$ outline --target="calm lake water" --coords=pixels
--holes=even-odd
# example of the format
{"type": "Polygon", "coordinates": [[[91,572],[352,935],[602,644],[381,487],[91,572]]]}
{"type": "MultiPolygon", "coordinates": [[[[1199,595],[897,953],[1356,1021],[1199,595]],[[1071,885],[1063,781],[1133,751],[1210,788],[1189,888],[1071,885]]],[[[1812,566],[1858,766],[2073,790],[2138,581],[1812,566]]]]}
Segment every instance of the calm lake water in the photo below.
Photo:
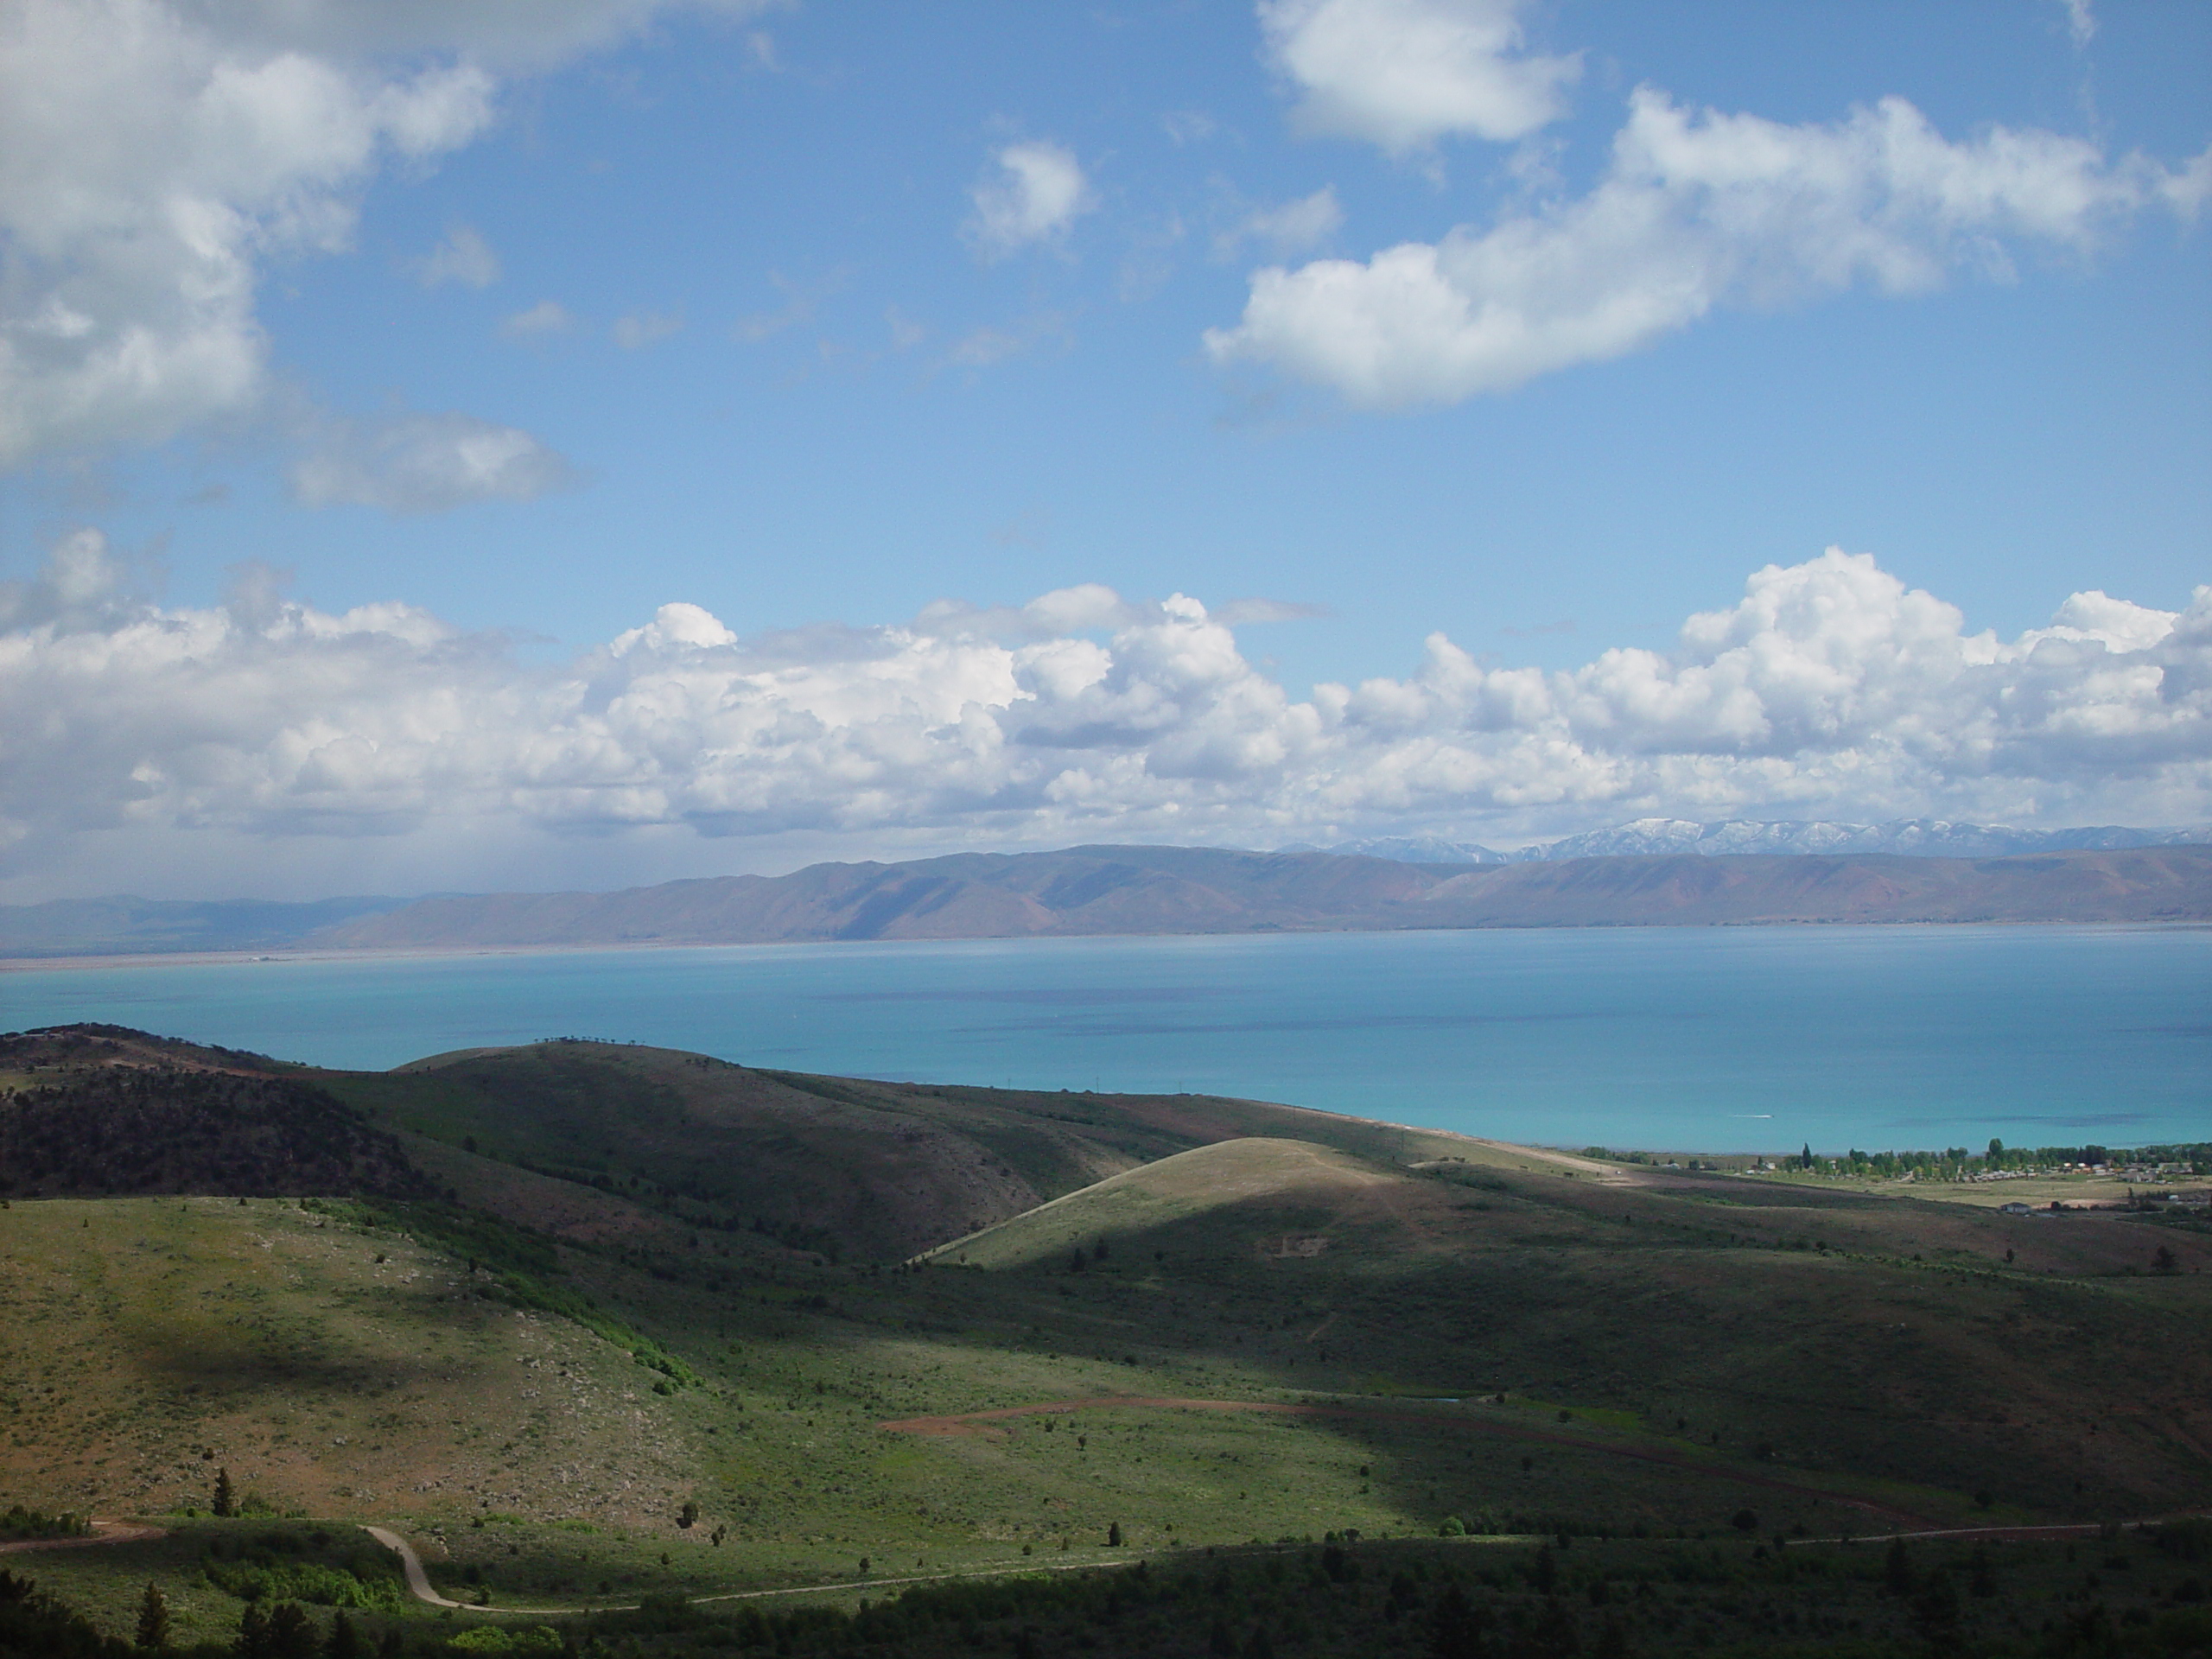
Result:
{"type": "Polygon", "coordinates": [[[0,974],[0,1029],[95,1020],[336,1066],[378,1069],[442,1050],[575,1034],[680,1047],[769,1067],[925,1081],[1242,1095],[1544,1144],[1724,1151],[1913,1147],[2212,1140],[2212,929],[1805,927],[1569,930],[765,946],[470,957],[140,965],[0,974]]]}

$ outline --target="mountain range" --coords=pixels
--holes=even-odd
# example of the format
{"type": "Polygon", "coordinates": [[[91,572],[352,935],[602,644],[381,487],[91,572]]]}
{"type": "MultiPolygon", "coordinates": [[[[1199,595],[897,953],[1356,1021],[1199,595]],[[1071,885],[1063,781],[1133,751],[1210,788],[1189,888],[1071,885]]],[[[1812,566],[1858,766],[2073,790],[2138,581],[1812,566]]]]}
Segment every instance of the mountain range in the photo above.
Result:
{"type": "Polygon", "coordinates": [[[525,893],[437,897],[322,928],[302,943],[328,950],[398,950],[1447,928],[1824,922],[2129,922],[2212,919],[2212,847],[2068,852],[1981,860],[1859,855],[1840,858],[1687,855],[1595,858],[1474,868],[1325,854],[1272,855],[1191,848],[1090,847],[1033,855],[964,855],[896,864],[823,864],[782,877],[743,876],[681,881],[610,893],[525,893]]]}
{"type": "MultiPolygon", "coordinates": [[[[2192,844],[2051,849],[1974,857],[1857,851],[1821,855],[1715,850],[1711,836],[1694,838],[1699,851],[1623,852],[1508,861],[1380,856],[1342,850],[1263,853],[1205,848],[1095,846],[1027,854],[965,854],[900,862],[823,863],[784,875],[702,878],[607,893],[518,893],[329,900],[316,905],[156,903],[125,899],[67,901],[0,910],[0,957],[21,958],[268,950],[381,950],[1538,926],[1942,922],[2126,923],[2212,920],[2212,847],[2192,844]]],[[[1634,825],[1608,834],[1661,836],[1634,825]]]]}

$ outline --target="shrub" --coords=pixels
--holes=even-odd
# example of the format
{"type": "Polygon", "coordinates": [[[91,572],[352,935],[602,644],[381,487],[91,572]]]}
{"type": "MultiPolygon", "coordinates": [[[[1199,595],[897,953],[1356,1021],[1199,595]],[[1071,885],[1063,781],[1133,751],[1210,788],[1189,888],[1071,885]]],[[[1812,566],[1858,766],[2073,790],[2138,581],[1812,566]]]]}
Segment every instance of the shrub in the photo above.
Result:
{"type": "Polygon", "coordinates": [[[87,1518],[70,1512],[50,1515],[16,1503],[0,1514],[0,1538],[29,1540],[62,1538],[89,1535],[91,1529],[87,1518]]]}
{"type": "Polygon", "coordinates": [[[563,1643],[557,1630],[551,1626],[539,1625],[512,1629],[486,1625],[467,1630],[451,1638],[447,1646],[461,1652],[501,1655],[558,1654],[563,1650],[563,1643]]]}
{"type": "Polygon", "coordinates": [[[246,1561],[232,1565],[212,1560],[202,1564],[207,1580],[227,1593],[253,1604],[291,1599],[328,1606],[351,1608],[397,1607],[403,1602],[397,1580],[378,1574],[365,1580],[350,1570],[311,1561],[290,1562],[246,1561]]]}

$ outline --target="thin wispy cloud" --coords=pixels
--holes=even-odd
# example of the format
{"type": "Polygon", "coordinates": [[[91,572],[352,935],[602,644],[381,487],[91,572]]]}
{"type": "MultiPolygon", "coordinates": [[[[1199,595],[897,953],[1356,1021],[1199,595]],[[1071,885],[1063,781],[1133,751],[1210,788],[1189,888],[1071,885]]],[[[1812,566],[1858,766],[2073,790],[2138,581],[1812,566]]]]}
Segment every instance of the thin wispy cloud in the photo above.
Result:
{"type": "Polygon", "coordinates": [[[732,326],[732,337],[743,344],[758,344],[789,329],[811,322],[823,302],[848,286],[853,274],[849,269],[831,269],[811,281],[795,280],[774,270],[767,273],[767,283],[785,296],[785,304],[772,310],[747,313],[732,326]]]}
{"type": "Polygon", "coordinates": [[[575,484],[576,472],[567,461],[526,431],[459,413],[407,415],[368,421],[333,419],[324,423],[309,448],[293,466],[291,479],[296,499],[309,506],[367,505],[401,514],[435,512],[481,501],[524,502],[575,484]]]}
{"type": "Polygon", "coordinates": [[[1272,207],[1258,207],[1244,213],[1214,238],[1215,258],[1230,259],[1254,242],[1279,257],[1310,251],[1334,238],[1344,224],[1344,212],[1333,186],[1325,186],[1308,195],[1272,207]]]}
{"type": "Polygon", "coordinates": [[[1003,258],[1033,245],[1060,244],[1077,219],[1096,207],[1084,172],[1070,149],[1052,141],[1038,140],[1009,144],[998,150],[984,176],[969,192],[974,212],[964,227],[970,241],[986,258],[1003,258]]]}
{"type": "Polygon", "coordinates": [[[451,283],[481,289],[499,281],[502,269],[499,258],[481,233],[464,222],[452,225],[437,245],[414,267],[417,280],[427,289],[451,283]]]}
{"type": "Polygon", "coordinates": [[[639,350],[679,333],[684,326],[681,317],[674,315],[652,312],[639,312],[623,315],[616,320],[611,329],[611,336],[618,346],[627,351],[639,350]]]}
{"type": "Polygon", "coordinates": [[[1007,323],[980,326],[950,343],[944,359],[951,365],[972,369],[990,367],[1025,356],[1044,348],[1065,345],[1070,339],[1069,317],[1055,310],[1031,313],[1007,323]]]}
{"type": "Polygon", "coordinates": [[[2076,51],[2086,50],[2097,33],[2097,23],[2091,0],[2057,0],[2064,10],[2070,40],[2076,51]]]}
{"type": "Polygon", "coordinates": [[[504,337],[512,340],[525,340],[566,334],[576,327],[576,319],[564,306],[551,299],[544,299],[531,307],[511,315],[502,321],[499,330],[504,337]]]}

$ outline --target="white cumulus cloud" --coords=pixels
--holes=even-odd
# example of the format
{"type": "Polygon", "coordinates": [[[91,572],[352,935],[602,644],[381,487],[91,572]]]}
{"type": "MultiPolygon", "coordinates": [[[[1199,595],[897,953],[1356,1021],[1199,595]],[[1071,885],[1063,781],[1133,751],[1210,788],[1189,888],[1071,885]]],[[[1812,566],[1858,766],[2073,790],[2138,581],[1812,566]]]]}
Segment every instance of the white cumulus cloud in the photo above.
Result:
{"type": "Polygon", "coordinates": [[[1302,94],[1294,118],[1306,132],[1369,140],[1395,155],[1422,149],[1447,136],[1467,134],[1498,142],[1522,138],[1566,113],[1565,92],[1580,74],[1580,55],[1550,56],[1523,54],[1522,0],[1262,0],[1258,9],[1268,58],[1302,94]]]}
{"type": "MultiPolygon", "coordinates": [[[[0,467],[53,455],[149,442],[256,410],[266,390],[269,346],[255,304],[263,265],[275,256],[340,252],[349,245],[360,193],[392,164],[422,166],[475,139],[493,120],[499,73],[541,69],[576,51],[608,42],[671,7],[663,0],[488,0],[461,6],[422,0],[245,0],[219,5],[164,4],[163,0],[13,0],[0,8],[0,467]]],[[[418,275],[478,283],[496,267],[480,236],[459,227],[418,275]]],[[[707,10],[739,12],[758,8],[731,0],[707,10]]]]}
{"type": "Polygon", "coordinates": [[[1649,87],[1637,91],[1605,175],[1587,194],[1380,251],[1365,262],[1331,259],[1255,272],[1242,321],[1205,335],[1217,362],[1254,361],[1334,389],[1357,405],[1382,409],[1450,402],[1512,389],[1539,375],[1633,352],[1725,305],[1772,306],[1860,287],[1893,295],[1932,289],[1961,270],[2003,276],[2016,247],[2088,254],[2137,213],[2158,205],[2193,218],[2212,187],[2212,150],[2177,171],[2137,155],[2109,162],[2092,142],[2039,130],[1995,128],[1969,141],[1948,141],[1908,102],[1891,98],[1834,124],[1788,125],[1751,116],[1691,111],[1649,87]]]}
{"type": "Polygon", "coordinates": [[[1410,674],[1292,695],[1243,657],[1232,626],[1192,597],[1141,602],[1090,585],[999,611],[944,605],[903,626],[826,627],[743,639],[704,607],[680,602],[564,664],[537,665],[404,604],[324,613],[257,582],[223,608],[163,608],[128,596],[119,561],[90,531],[64,540],[40,580],[0,590],[0,877],[22,892],[88,832],[155,852],[188,833],[240,871],[311,838],[374,836],[386,849],[469,836],[598,837],[617,879],[626,836],[814,836],[861,852],[913,835],[997,844],[1126,837],[1267,842],[1313,827],[1436,818],[1557,831],[1640,816],[1938,816],[2020,822],[2191,822],[2212,817],[2212,587],[2177,613],[2088,591],[2067,599],[2049,626],[2009,639],[1967,632],[1955,607],[1841,551],[1753,574],[1737,603],[1688,620],[1673,650],[1611,649],[1569,671],[1490,665],[1433,634],[1410,674]]]}
{"type": "Polygon", "coordinates": [[[1063,238],[1076,219],[1093,206],[1090,190],[1081,166],[1071,149],[1052,141],[1036,140],[1006,145],[995,154],[991,168],[970,192],[974,212],[965,228],[973,244],[988,257],[1002,257],[1031,245],[1052,243],[1063,238]]]}

